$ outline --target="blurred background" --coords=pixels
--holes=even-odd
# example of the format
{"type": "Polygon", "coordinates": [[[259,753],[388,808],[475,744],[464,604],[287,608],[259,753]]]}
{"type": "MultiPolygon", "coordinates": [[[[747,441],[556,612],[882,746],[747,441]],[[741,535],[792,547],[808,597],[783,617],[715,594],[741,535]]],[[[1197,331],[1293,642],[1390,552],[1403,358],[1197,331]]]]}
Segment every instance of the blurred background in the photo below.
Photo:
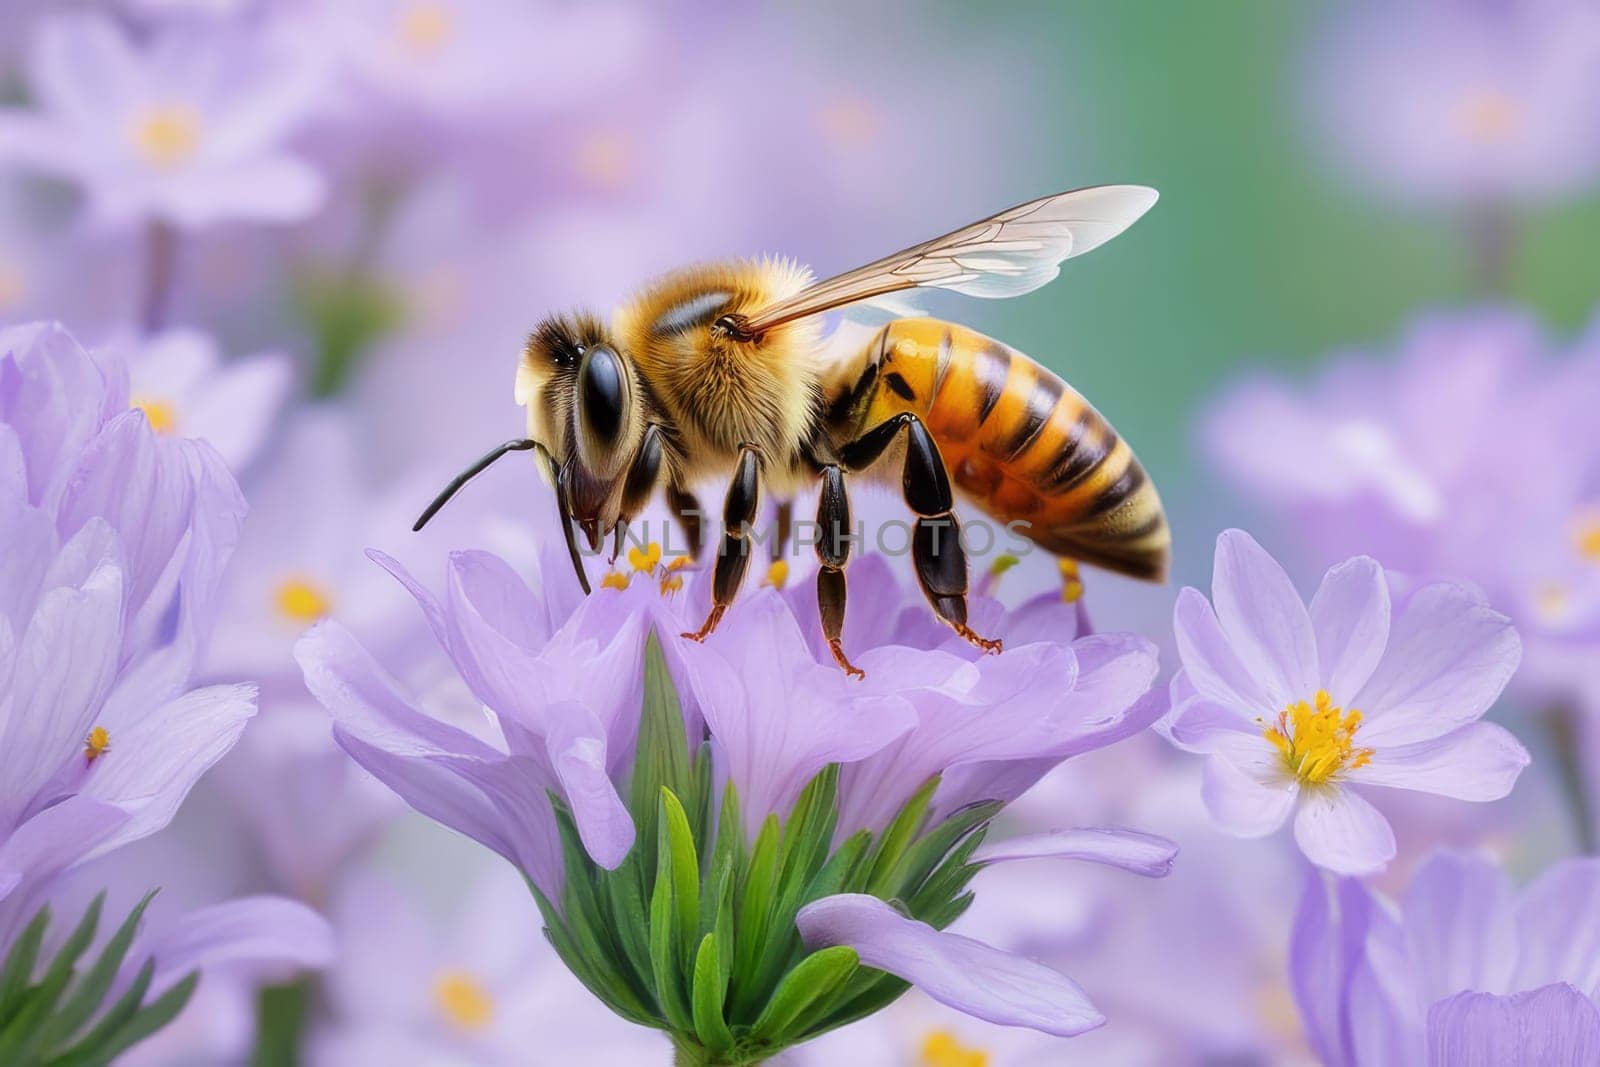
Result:
{"type": "MultiPolygon", "coordinates": [[[[1324,565],[1366,550],[1395,566],[1475,580],[1554,628],[1563,658],[1524,703],[1563,710],[1555,728],[1515,707],[1500,715],[1536,752],[1536,769],[1494,813],[1409,807],[1401,845],[1490,842],[1525,871],[1583,845],[1593,616],[1540,618],[1549,585],[1515,589],[1495,553],[1420,554],[1417,530],[1470,511],[1475,450],[1522,439],[1488,408],[1433,471],[1444,506],[1394,539],[1377,482],[1309,496],[1239,454],[1317,455],[1319,420],[1350,399],[1328,382],[1346,352],[1366,353],[1378,376],[1362,394],[1390,452],[1408,442],[1400,394],[1446,424],[1451,351],[1434,379],[1404,372],[1424,323],[1451,322],[1456,345],[1515,349],[1522,384],[1600,360],[1589,334],[1600,269],[1600,14],[1581,0],[1164,3],[566,4],[542,0],[5,0],[0,23],[0,321],[59,318],[86,344],[123,349],[151,422],[216,441],[239,475],[254,510],[234,565],[234,605],[214,643],[214,674],[263,681],[263,715],[171,831],[92,880],[194,882],[193,897],[271,886],[324,907],[348,934],[346,961],[318,986],[202,988],[214,1001],[149,1062],[293,1062],[292,1048],[327,1062],[520,1062],[532,1034],[585,1032],[600,1056],[625,1039],[550,962],[526,964],[462,905],[501,873],[471,847],[405,818],[328,743],[326,720],[301,689],[289,649],[303,626],[329,612],[384,638],[396,662],[418,663],[410,606],[359,555],[370,544],[411,553],[434,576],[443,548],[478,541],[503,550],[549,503],[527,467],[497,470],[431,541],[405,538],[411,515],[453,471],[522,424],[509,387],[523,335],[547,311],[574,305],[603,310],[656,271],[707,257],[783,254],[831,274],[1031,197],[1086,184],[1144,182],[1163,194],[1148,218],[1042,290],[1008,302],[929,297],[927,307],[1004,340],[1064,375],[1133,442],[1172,511],[1178,558],[1173,586],[1149,589],[1090,574],[1087,600],[1097,622],[1167,643],[1174,588],[1207,584],[1216,532],[1248,525],[1309,590],[1324,565]],[[525,1008],[508,1034],[424,1019],[452,955],[477,953],[525,1008]],[[1271,382],[1286,421],[1245,424],[1236,389],[1271,382]],[[1312,504],[1341,507],[1346,523],[1323,523],[1312,504]]],[[[1224,840],[1194,818],[1192,771],[1153,742],[1095,756],[1036,800],[1039,821],[1124,820],[1178,838],[1192,863],[1167,883],[1135,887],[1142,918],[1117,925],[1111,883],[1077,873],[1007,890],[1051,933],[1041,941],[1113,1016],[1106,1033],[993,1062],[1290,1062],[1305,1055],[1281,972],[1298,873],[1271,843],[1224,840]],[[1240,973],[1224,980],[1174,966],[1174,947],[1240,973]]],[[[1553,443],[1573,477],[1555,526],[1600,500],[1593,441],[1553,443]]],[[[1600,532],[1586,556],[1580,528],[1573,588],[1600,584],[1600,532]]],[[[910,1006],[904,1062],[950,1067],[917,1044],[929,1027],[910,1006]]],[[[1342,471],[1372,460],[1371,450],[1327,459],[1342,471]]],[[[1023,569],[1015,595],[1054,573],[1023,569]]],[[[1562,586],[1563,604],[1600,605],[1562,586]]]]}

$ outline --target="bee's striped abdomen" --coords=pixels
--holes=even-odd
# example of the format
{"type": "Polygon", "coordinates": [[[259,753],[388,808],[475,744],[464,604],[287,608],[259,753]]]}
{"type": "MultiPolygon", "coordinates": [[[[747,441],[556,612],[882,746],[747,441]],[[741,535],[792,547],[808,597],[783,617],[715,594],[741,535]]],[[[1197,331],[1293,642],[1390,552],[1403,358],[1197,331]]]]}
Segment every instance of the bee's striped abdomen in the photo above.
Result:
{"type": "Polygon", "coordinates": [[[864,430],[903,410],[918,413],[938,443],[954,483],[991,516],[1004,523],[1026,523],[1017,529],[1051,552],[1141,578],[1161,580],[1165,575],[1171,539],[1159,497],[1128,445],[1084,398],[1051,372],[1018,351],[964,327],[931,319],[903,319],[890,323],[870,342],[866,373],[874,376],[857,429],[864,430]]]}

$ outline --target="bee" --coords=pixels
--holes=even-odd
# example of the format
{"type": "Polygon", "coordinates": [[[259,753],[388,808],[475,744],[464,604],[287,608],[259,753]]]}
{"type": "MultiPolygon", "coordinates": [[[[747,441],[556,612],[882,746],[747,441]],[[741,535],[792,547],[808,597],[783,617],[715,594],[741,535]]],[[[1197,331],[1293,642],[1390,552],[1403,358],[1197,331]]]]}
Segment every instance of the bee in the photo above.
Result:
{"type": "Polygon", "coordinates": [[[527,411],[526,436],[501,444],[452,481],[417,521],[420,528],[467,481],[509,451],[534,450],[554,488],[569,553],[585,593],[590,589],[576,538],[580,530],[594,552],[613,530],[618,539],[659,488],[682,521],[696,557],[703,541],[693,487],[714,476],[728,479],[708,615],[687,637],[704,641],[727,613],[748,571],[754,522],[762,489],[785,501],[804,488],[818,487],[817,590],[822,630],[838,666],[859,677],[842,643],[851,524],[848,487],[853,478],[896,475],[914,522],[909,543],[916,577],[933,611],[960,636],[989,652],[1001,646],[967,625],[967,568],[954,492],[1052,553],[1141,579],[1165,580],[1171,536],[1156,489],[1128,445],[1084,398],[1050,370],[1014,349],[961,325],[917,316],[890,320],[864,345],[840,355],[825,345],[819,316],[834,309],[922,286],[993,298],[1029,293],[1057,277],[1062,261],[1096,248],[1125,230],[1157,201],[1154,189],[1112,184],[1040,198],[824,281],[788,260],[766,259],[694,266],[667,274],[627,301],[606,321],[587,313],[551,316],[532,330],[517,368],[514,397],[527,411]]]}

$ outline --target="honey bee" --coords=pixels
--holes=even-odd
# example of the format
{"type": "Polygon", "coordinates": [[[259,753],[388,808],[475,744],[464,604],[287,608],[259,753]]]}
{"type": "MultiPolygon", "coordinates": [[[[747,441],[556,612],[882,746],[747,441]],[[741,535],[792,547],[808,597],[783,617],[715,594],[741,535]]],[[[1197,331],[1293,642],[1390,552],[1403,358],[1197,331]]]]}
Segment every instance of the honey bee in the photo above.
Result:
{"type": "Polygon", "coordinates": [[[847,483],[855,477],[898,473],[905,502],[914,516],[910,550],[919,583],[934,612],[959,635],[988,652],[1001,644],[972,631],[967,621],[967,565],[951,483],[973,504],[1053,554],[1145,580],[1165,580],[1171,537],[1157,492],[1126,442],[1081,395],[1034,359],[963,326],[927,318],[894,318],[860,348],[839,356],[823,343],[821,313],[920,286],[992,298],[1026,294],[1058,276],[1060,262],[1098,247],[1138,220],[1158,199],[1149,187],[1118,185],[1086,188],[1037,199],[824,281],[786,259],[713,263],[673,272],[642,289],[606,322],[591,314],[553,315],[531,332],[516,372],[515,397],[527,411],[527,435],[498,446],[450,483],[415,524],[418,530],[463,484],[507,452],[534,449],[553,483],[569,552],[583,589],[590,590],[576,537],[580,530],[593,551],[615,530],[619,546],[627,524],[661,487],[699,556],[699,509],[690,487],[716,475],[728,479],[709,612],[692,639],[704,640],[722,620],[745,578],[752,552],[751,528],[763,488],[785,501],[802,488],[818,487],[817,588],[822,630],[840,668],[859,677],[842,644],[851,525],[847,483]]]}

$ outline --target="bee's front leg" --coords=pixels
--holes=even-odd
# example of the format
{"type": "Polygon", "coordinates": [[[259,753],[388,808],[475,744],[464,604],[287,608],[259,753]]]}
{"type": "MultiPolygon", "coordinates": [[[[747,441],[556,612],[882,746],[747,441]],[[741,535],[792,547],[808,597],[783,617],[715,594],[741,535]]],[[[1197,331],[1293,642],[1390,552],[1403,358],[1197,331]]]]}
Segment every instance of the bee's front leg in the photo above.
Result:
{"type": "Polygon", "coordinates": [[[837,464],[823,466],[817,514],[818,532],[816,550],[820,566],[817,575],[818,604],[822,629],[836,663],[848,674],[859,678],[865,673],[850,662],[842,648],[842,633],[846,604],[846,584],[845,573],[852,537],[849,501],[843,472],[837,464]]]}
{"type": "Polygon", "coordinates": [[[713,579],[713,605],[706,619],[698,631],[686,632],[681,636],[700,642],[712,633],[734,599],[747,572],[751,548],[750,527],[755,518],[759,501],[759,453],[752,445],[742,445],[725,501],[723,516],[724,530],[715,564],[713,579]]]}
{"type": "Polygon", "coordinates": [[[646,428],[622,486],[611,561],[614,563],[626,541],[629,523],[645,506],[656,487],[662,460],[663,449],[661,431],[657,425],[651,423],[646,428]]]}

